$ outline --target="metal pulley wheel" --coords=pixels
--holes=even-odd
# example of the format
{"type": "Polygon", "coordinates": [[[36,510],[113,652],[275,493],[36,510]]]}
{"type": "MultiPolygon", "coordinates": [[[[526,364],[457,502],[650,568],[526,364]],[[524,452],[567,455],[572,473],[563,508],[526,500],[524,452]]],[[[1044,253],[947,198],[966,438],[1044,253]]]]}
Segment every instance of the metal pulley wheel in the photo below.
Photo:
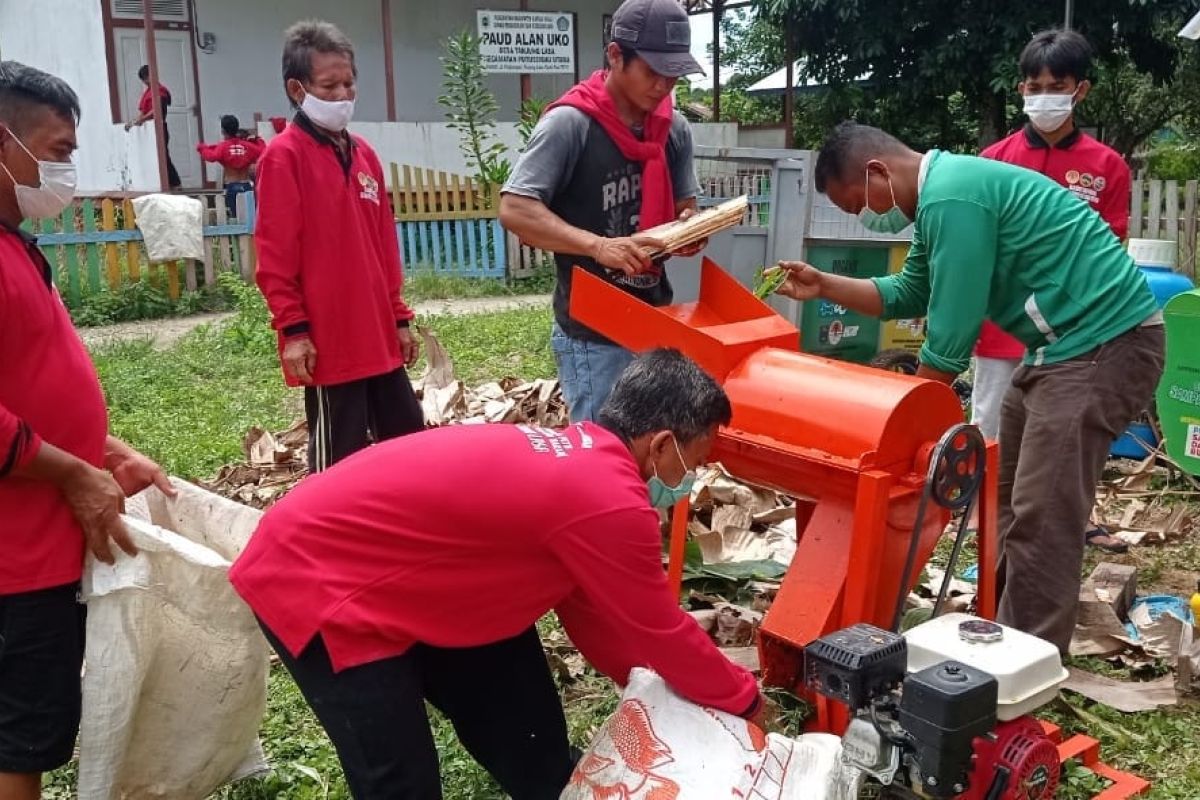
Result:
{"type": "Polygon", "coordinates": [[[986,458],[986,443],[978,427],[967,424],[959,424],[946,431],[932,451],[926,484],[930,491],[930,498],[939,506],[954,511],[962,510],[973,501],[982,483],[986,458]]]}
{"type": "Polygon", "coordinates": [[[983,481],[986,462],[986,442],[977,426],[961,423],[947,430],[932,449],[924,489],[919,503],[893,617],[892,631],[899,631],[907,596],[913,582],[916,555],[929,501],[950,511],[962,512],[957,536],[933,613],[938,613],[944,600],[955,565],[966,535],[970,512],[983,481]]]}

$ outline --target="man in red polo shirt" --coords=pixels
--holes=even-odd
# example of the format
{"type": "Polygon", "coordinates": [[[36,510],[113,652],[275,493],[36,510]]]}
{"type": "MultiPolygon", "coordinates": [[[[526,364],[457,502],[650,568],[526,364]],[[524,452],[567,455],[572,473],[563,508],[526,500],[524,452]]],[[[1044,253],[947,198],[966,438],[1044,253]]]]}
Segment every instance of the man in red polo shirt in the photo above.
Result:
{"type": "Polygon", "coordinates": [[[280,359],[288,386],[305,386],[305,410],[310,433],[308,453],[309,469],[315,473],[371,443],[423,429],[423,415],[405,369],[417,359],[418,346],[408,327],[413,314],[401,298],[402,270],[395,224],[379,159],[366,141],[346,131],[353,114],[356,74],[353,46],[341,31],[327,22],[304,21],[285,32],[283,63],[286,93],[297,110],[293,123],[270,142],[258,165],[256,244],[258,256],[257,282],[266,299],[279,340],[280,359]]]}
{"type": "Polygon", "coordinates": [[[587,420],[560,431],[525,425],[460,426],[436,429],[375,446],[304,482],[268,512],[229,577],[253,611],[336,746],[355,800],[433,800],[441,797],[437,753],[426,716],[426,699],[448,716],[463,744],[514,800],[556,800],[574,766],[562,708],[535,627],[536,620],[553,609],[576,647],[595,667],[623,685],[633,666],[650,666],[684,698],[761,722],[763,705],[753,676],[728,660],[679,605],[664,576],[658,511],[686,496],[720,426],[731,419],[730,401],[712,378],[676,350],[657,350],[636,358],[620,377],[594,423],[587,420]]]}
{"type": "Polygon", "coordinates": [[[56,217],[72,198],[75,185],[74,153],[79,105],[74,91],[62,80],[14,61],[0,62],[0,799],[37,800],[42,772],[62,766],[71,758],[80,718],[80,670],[84,648],[84,608],[77,599],[85,546],[104,562],[113,561],[110,539],[128,553],[136,552],[118,518],[125,497],[153,483],[174,495],[166,476],[154,463],[107,433],[106,405],[94,368],[53,285],[50,266],[20,224],[30,217],[56,217]]]}
{"type": "MultiPolygon", "coordinates": [[[[1053,29],[1036,34],[1020,55],[1019,66],[1024,79],[1019,87],[1029,121],[1022,129],[985,149],[980,155],[1033,169],[1063,185],[1098,212],[1120,240],[1127,237],[1130,208],[1131,176],[1129,167],[1117,152],[1078,129],[1072,112],[1090,91],[1092,49],[1086,39],[1076,31],[1053,29]]],[[[1026,348],[991,322],[985,320],[976,348],[972,419],[989,439],[999,439],[1001,402],[1026,348]]],[[[1128,547],[1099,527],[1091,527],[1086,533],[1088,543],[1114,552],[1124,552],[1128,547]]]]}
{"type": "MultiPolygon", "coordinates": [[[[159,101],[157,112],[161,114],[163,119],[163,131],[168,173],[168,182],[170,189],[175,190],[179,189],[181,185],[181,180],[177,170],[170,156],[169,146],[170,138],[167,122],[167,110],[172,101],[171,91],[164,85],[159,83],[159,101]]],[[[156,105],[153,101],[150,78],[149,65],[142,65],[138,72],[138,77],[146,87],[139,100],[138,108],[139,114],[136,118],[125,125],[125,130],[129,131],[133,127],[142,125],[153,118],[156,112],[156,105]]]]}

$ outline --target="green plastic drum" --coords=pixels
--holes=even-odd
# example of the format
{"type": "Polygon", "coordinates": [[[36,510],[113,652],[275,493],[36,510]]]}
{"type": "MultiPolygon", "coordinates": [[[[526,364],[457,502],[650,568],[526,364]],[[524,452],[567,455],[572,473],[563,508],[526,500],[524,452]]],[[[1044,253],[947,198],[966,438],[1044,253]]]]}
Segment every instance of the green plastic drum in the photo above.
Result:
{"type": "MultiPolygon", "coordinates": [[[[839,305],[822,300],[804,302],[801,314],[801,348],[806,352],[865,364],[879,351],[881,323],[877,318],[859,314],[839,305]]],[[[857,246],[812,246],[807,249],[807,262],[823,271],[860,278],[879,277],[888,274],[889,250],[884,247],[857,246]]]]}

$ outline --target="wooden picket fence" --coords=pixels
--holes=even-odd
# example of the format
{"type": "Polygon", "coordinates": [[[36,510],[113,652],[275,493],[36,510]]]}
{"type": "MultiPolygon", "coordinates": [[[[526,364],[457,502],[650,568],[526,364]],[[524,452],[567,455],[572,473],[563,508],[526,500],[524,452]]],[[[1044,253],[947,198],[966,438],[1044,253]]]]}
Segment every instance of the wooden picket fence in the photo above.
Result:
{"type": "Polygon", "coordinates": [[[444,172],[391,163],[390,167],[393,208],[406,270],[428,270],[436,274],[469,277],[503,278],[507,275],[508,257],[506,234],[498,220],[500,190],[494,185],[486,197],[474,179],[444,172]]]}
{"type": "Polygon", "coordinates": [[[1132,183],[1129,236],[1133,238],[1166,239],[1176,241],[1178,246],[1177,270],[1195,280],[1197,256],[1198,215],[1200,211],[1197,200],[1198,192],[1198,180],[1190,180],[1182,183],[1172,180],[1139,180],[1132,183]]]}
{"type": "Polygon", "coordinates": [[[183,290],[194,291],[201,286],[214,286],[218,271],[235,270],[248,279],[254,274],[254,255],[252,237],[254,218],[254,198],[252,193],[241,194],[237,217],[230,220],[222,192],[204,192],[196,195],[206,206],[205,257],[203,261],[181,261],[151,265],[146,258],[130,197],[77,198],[57,218],[25,223],[26,229],[38,236],[38,245],[54,270],[56,283],[71,305],[78,305],[85,295],[118,288],[124,283],[146,279],[154,286],[165,284],[165,291],[172,300],[178,300],[183,290]]]}

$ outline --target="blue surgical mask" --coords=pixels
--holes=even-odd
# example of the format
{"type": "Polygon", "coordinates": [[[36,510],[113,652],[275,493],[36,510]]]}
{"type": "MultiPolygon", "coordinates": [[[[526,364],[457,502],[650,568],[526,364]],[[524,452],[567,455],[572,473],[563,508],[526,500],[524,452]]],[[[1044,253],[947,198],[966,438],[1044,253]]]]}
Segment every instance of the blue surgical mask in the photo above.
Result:
{"type": "Polygon", "coordinates": [[[673,442],[681,464],[685,467],[685,471],[677,486],[669,486],[659,478],[656,466],[655,473],[647,482],[650,502],[654,508],[671,508],[683,499],[689,497],[691,490],[696,478],[695,470],[688,469],[678,445],[678,441],[673,437],[673,442]]]}
{"type": "Polygon", "coordinates": [[[898,233],[911,224],[911,221],[896,202],[891,180],[888,175],[889,190],[891,194],[892,204],[891,208],[882,214],[871,209],[869,203],[869,172],[868,170],[864,200],[864,205],[858,214],[858,218],[861,224],[870,231],[881,234],[893,234],[898,233]]]}

